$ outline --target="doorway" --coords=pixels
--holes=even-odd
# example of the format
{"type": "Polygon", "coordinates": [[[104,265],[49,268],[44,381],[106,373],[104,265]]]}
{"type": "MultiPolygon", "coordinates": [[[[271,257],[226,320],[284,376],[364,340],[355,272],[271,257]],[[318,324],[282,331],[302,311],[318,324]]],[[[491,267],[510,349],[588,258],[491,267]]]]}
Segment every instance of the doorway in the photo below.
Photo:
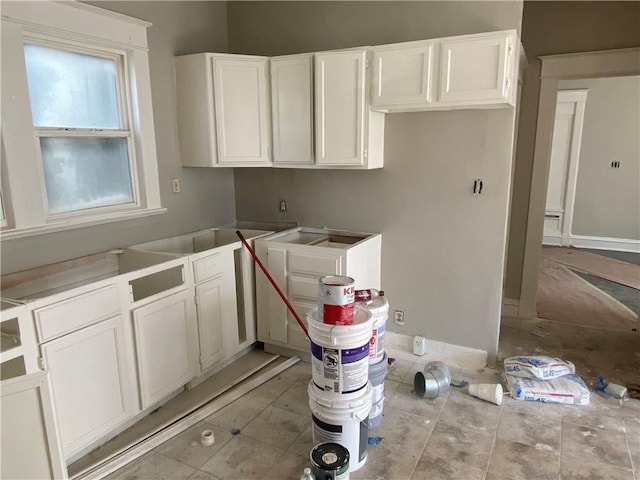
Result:
{"type": "MultiPolygon", "coordinates": [[[[541,246],[544,236],[544,223],[549,223],[547,207],[547,181],[551,171],[552,143],[558,95],[558,91],[568,87],[563,82],[569,80],[638,75],[640,71],[640,49],[628,49],[542,57],[542,72],[530,200],[523,267],[522,286],[519,304],[519,318],[505,319],[500,341],[501,357],[513,354],[547,354],[573,360],[586,382],[600,375],[608,375],[614,379],[640,389],[640,335],[637,331],[637,319],[634,327],[620,330],[607,330],[603,336],[602,329],[576,324],[564,324],[538,318],[538,283],[543,250],[541,246]]],[[[564,228],[565,215],[567,208],[566,203],[560,205],[555,238],[556,245],[567,244],[584,248],[599,248],[586,253],[602,256],[608,246],[601,232],[589,235],[582,228],[584,218],[580,219],[575,218],[564,228]]],[[[589,273],[580,272],[574,276],[594,291],[598,288],[587,280],[589,273]]],[[[612,159],[605,164],[612,172],[615,167],[612,159]]],[[[565,201],[570,197],[565,188],[563,192],[565,201]]],[[[574,84],[567,88],[579,88],[574,84]]],[[[637,243],[630,248],[638,248],[637,243]]]]}

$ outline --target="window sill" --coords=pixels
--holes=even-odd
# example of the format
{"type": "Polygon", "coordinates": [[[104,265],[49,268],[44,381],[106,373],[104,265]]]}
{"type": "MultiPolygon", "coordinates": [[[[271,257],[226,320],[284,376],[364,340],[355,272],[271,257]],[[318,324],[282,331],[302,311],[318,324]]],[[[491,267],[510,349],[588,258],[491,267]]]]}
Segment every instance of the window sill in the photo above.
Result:
{"type": "Polygon", "coordinates": [[[168,210],[165,208],[149,208],[151,209],[138,210],[131,212],[114,214],[82,219],[72,219],[39,226],[3,231],[0,235],[0,241],[10,240],[52,233],[98,225],[163,214],[168,210]]]}

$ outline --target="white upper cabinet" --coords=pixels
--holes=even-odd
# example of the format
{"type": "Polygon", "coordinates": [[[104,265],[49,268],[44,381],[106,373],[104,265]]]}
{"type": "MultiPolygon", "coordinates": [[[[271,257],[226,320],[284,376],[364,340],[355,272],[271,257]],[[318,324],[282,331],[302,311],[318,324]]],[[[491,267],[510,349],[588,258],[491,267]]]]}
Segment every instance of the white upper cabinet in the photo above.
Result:
{"type": "Polygon", "coordinates": [[[415,105],[429,105],[434,99],[434,74],[437,43],[433,41],[419,41],[373,47],[372,98],[372,108],[384,108],[411,107],[415,105]]]}
{"type": "Polygon", "coordinates": [[[315,54],[315,119],[316,165],[336,167],[377,168],[382,167],[384,115],[370,110],[368,100],[368,50],[359,49],[315,54]]]}
{"type": "Polygon", "coordinates": [[[272,58],[270,62],[271,74],[271,87],[273,138],[273,158],[275,166],[312,166],[314,162],[313,121],[313,54],[305,54],[278,57],[272,58]]]}
{"type": "Polygon", "coordinates": [[[441,45],[439,101],[449,103],[463,103],[469,105],[496,103],[512,103],[512,91],[515,90],[514,83],[515,78],[514,62],[516,42],[516,35],[514,30],[494,33],[465,36],[443,39],[441,45]]]}
{"type": "Polygon", "coordinates": [[[441,110],[468,108],[485,108],[515,105],[516,99],[518,71],[518,39],[516,30],[504,31],[460,36],[379,46],[373,48],[372,108],[379,111],[390,112],[441,110]]]}
{"type": "Polygon", "coordinates": [[[181,159],[183,166],[213,167],[218,166],[271,166],[271,137],[269,113],[268,76],[268,57],[203,53],[199,54],[176,57],[176,88],[181,159]]]}

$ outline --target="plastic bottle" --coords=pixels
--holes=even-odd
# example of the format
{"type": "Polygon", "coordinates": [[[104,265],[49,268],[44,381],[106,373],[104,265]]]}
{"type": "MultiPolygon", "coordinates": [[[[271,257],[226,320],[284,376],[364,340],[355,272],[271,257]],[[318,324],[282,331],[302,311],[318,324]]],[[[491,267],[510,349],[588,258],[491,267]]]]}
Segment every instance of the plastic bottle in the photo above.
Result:
{"type": "Polygon", "coordinates": [[[300,480],[315,480],[315,476],[311,473],[311,469],[309,468],[305,468],[301,477],[300,476],[300,480]]]}
{"type": "Polygon", "coordinates": [[[355,290],[355,302],[367,302],[375,299],[379,297],[384,296],[384,291],[375,289],[364,289],[360,290],[355,290]]]}

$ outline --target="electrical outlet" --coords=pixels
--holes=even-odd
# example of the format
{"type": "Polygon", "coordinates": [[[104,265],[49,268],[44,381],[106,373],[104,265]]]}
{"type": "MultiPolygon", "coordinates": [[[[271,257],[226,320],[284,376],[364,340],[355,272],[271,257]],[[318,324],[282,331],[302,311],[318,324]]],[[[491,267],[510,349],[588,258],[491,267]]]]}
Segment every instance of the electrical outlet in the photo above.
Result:
{"type": "Polygon", "coordinates": [[[404,316],[404,312],[399,310],[395,310],[394,317],[394,323],[397,325],[404,326],[405,324],[404,316]]]}
{"type": "Polygon", "coordinates": [[[286,212],[287,210],[287,205],[286,200],[280,200],[279,203],[279,210],[282,212],[286,212]]]}
{"type": "Polygon", "coordinates": [[[174,194],[180,193],[181,189],[180,184],[180,180],[176,178],[171,180],[171,189],[174,194]]]}

